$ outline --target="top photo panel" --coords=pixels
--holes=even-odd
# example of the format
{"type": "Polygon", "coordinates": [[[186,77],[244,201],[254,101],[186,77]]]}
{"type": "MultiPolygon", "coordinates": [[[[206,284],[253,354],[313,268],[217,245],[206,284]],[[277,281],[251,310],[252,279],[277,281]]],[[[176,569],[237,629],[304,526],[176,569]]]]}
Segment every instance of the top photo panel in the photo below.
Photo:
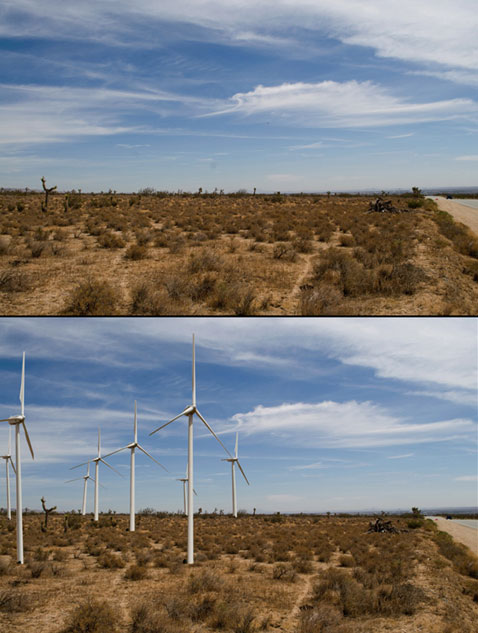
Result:
{"type": "Polygon", "coordinates": [[[80,5],[48,0],[37,6],[28,0],[18,0],[2,10],[0,70],[0,315],[118,316],[123,315],[338,316],[355,315],[446,316],[478,314],[478,179],[477,18],[475,0],[400,0],[232,0],[194,0],[118,2],[84,0],[80,5]]]}

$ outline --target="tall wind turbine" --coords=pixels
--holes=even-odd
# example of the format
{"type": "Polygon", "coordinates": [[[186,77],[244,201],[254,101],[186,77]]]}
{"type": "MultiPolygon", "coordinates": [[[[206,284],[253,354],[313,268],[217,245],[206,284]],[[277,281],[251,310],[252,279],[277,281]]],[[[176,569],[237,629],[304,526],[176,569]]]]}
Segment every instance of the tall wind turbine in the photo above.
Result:
{"type": "Polygon", "coordinates": [[[94,520],[98,522],[99,516],[99,463],[102,462],[112,470],[122,477],[121,473],[120,473],[103,459],[101,456],[101,437],[100,428],[98,428],[98,453],[97,457],[91,459],[86,462],[82,463],[71,468],[74,469],[87,464],[91,461],[95,463],[95,476],[94,480],[95,484],[94,512],[94,520]]]}
{"type": "Polygon", "coordinates": [[[233,516],[237,519],[237,511],[236,488],[235,465],[237,464],[247,484],[250,485],[248,480],[242,468],[238,459],[238,433],[236,433],[235,456],[230,458],[224,459],[221,460],[226,461],[231,463],[232,482],[232,508],[233,516]]]}
{"type": "Polygon", "coordinates": [[[11,518],[11,511],[10,488],[9,464],[15,473],[16,473],[12,458],[11,457],[11,429],[9,426],[8,449],[8,453],[0,457],[5,460],[6,472],[6,488],[7,510],[7,517],[9,521],[11,518]]]}
{"type": "MultiPolygon", "coordinates": [[[[188,515],[187,504],[186,488],[186,484],[188,481],[188,470],[186,466],[186,473],[184,478],[179,478],[175,480],[179,481],[183,483],[183,493],[184,511],[184,515],[188,515]]],[[[197,496],[197,492],[193,489],[193,493],[197,496]]]]}
{"type": "Polygon", "coordinates": [[[17,539],[17,561],[20,565],[24,563],[23,541],[22,500],[21,469],[20,425],[22,425],[25,435],[33,460],[34,454],[33,450],[25,423],[24,404],[25,382],[25,352],[23,352],[21,383],[19,398],[21,405],[21,414],[6,419],[0,420],[0,422],[6,422],[15,427],[16,471],[16,517],[17,539]]]}
{"type": "Polygon", "coordinates": [[[124,447],[123,447],[104,456],[107,457],[126,449],[130,449],[131,452],[130,457],[130,529],[131,532],[135,531],[135,449],[137,448],[167,472],[169,472],[162,464],[153,457],[141,446],[139,444],[137,440],[137,404],[135,399],[134,408],[134,438],[133,442],[124,447]]]}
{"type": "Polygon", "coordinates": [[[70,480],[69,480],[64,483],[69,483],[83,479],[84,481],[83,499],[82,506],[82,515],[85,516],[86,512],[87,490],[87,483],[90,478],[95,483],[95,479],[91,477],[89,473],[90,471],[90,462],[87,462],[87,472],[84,476],[70,480]]]}
{"type": "Polygon", "coordinates": [[[165,424],[159,427],[150,433],[151,435],[162,429],[184,415],[188,417],[188,500],[187,506],[188,514],[188,535],[187,558],[187,564],[194,564],[194,527],[193,486],[193,419],[195,414],[199,418],[210,432],[222,446],[228,455],[232,457],[227,449],[217,436],[198,410],[196,403],[196,388],[195,365],[195,338],[193,333],[192,342],[192,404],[188,406],[179,414],[165,424]]]}

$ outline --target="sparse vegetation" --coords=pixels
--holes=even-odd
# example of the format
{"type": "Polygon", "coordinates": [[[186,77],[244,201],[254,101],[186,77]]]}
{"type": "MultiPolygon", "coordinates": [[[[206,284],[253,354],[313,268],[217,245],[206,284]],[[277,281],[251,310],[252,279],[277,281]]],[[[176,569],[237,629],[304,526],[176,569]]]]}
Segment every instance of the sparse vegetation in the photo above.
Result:
{"type": "Polygon", "coordinates": [[[196,519],[196,565],[192,568],[184,565],[187,523],[183,516],[147,509],[140,513],[140,531],[127,533],[128,516],[103,513],[97,525],[74,512],[65,515],[51,514],[47,533],[40,530],[38,514],[25,514],[25,568],[14,565],[15,538],[5,517],[0,516],[0,612],[10,633],[32,633],[45,630],[40,623],[47,621],[62,633],[158,633],[181,633],[198,629],[204,632],[247,633],[272,630],[300,633],[344,633],[366,632],[383,633],[392,630],[419,630],[424,617],[431,631],[453,630],[459,613],[460,629],[471,633],[478,611],[478,582],[476,578],[476,561],[469,552],[426,521],[412,531],[406,525],[413,515],[392,518],[400,533],[367,533],[370,517],[255,515],[242,514],[238,519],[216,513],[201,512],[196,519]],[[443,609],[436,596],[446,596],[449,609],[443,609]],[[65,517],[73,523],[65,532],[65,517]],[[101,601],[93,600],[92,595],[101,595],[101,601]]]}
{"type": "Polygon", "coordinates": [[[433,202],[416,193],[391,198],[393,205],[407,213],[368,213],[368,196],[307,196],[230,194],[160,194],[148,188],[135,196],[112,193],[88,194],[51,192],[47,212],[41,212],[44,194],[4,191],[0,193],[0,280],[0,303],[4,314],[60,314],[67,306],[69,314],[193,314],[268,315],[281,314],[475,314],[478,295],[475,266],[478,258],[478,238],[444,212],[437,212],[433,202]],[[85,279],[104,279],[110,286],[109,298],[87,286],[85,279]],[[19,265],[23,276],[10,276],[19,265]],[[17,292],[14,302],[8,294],[17,292]],[[444,288],[445,271],[448,285],[444,288]]]}

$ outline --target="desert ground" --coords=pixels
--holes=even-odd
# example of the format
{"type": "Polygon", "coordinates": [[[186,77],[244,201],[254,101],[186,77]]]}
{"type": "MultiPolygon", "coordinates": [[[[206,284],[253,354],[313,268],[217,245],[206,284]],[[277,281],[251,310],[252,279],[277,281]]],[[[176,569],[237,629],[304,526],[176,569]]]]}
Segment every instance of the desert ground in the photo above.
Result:
{"type": "Polygon", "coordinates": [[[422,196],[392,196],[390,200],[399,213],[369,212],[371,197],[357,196],[175,194],[94,194],[74,193],[50,195],[46,209],[42,193],[0,191],[0,313],[7,315],[362,315],[475,315],[478,311],[478,237],[466,226],[422,196]]]}
{"type": "Polygon", "coordinates": [[[218,514],[203,514],[195,520],[196,564],[185,566],[186,516],[150,513],[139,516],[136,533],[127,532],[128,516],[103,513],[98,523],[74,513],[50,516],[47,532],[41,530],[42,515],[32,514],[25,516],[25,566],[15,565],[15,522],[0,516],[0,615],[3,633],[158,633],[213,632],[250,633],[258,631],[293,633],[417,633],[472,633],[478,616],[478,561],[468,549],[437,528],[433,521],[388,516],[397,533],[367,533],[371,517],[242,515],[236,519],[218,514]]]}

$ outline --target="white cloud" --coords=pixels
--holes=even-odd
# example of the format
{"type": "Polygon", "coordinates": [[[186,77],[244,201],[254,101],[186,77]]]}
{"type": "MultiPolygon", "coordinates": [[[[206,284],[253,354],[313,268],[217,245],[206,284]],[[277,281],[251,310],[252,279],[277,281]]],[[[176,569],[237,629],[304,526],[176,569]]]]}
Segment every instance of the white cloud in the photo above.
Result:
{"type": "Polygon", "coordinates": [[[392,456],[388,456],[388,459],[402,459],[411,457],[415,454],[413,453],[406,453],[408,454],[404,454],[392,456]]]}
{"type": "Polygon", "coordinates": [[[182,105],[196,108],[205,103],[210,107],[212,102],[206,101],[192,97],[181,96],[158,90],[119,90],[103,88],[83,88],[25,85],[12,85],[0,84],[5,100],[0,106],[0,144],[11,144],[56,142],[83,136],[106,136],[134,132],[139,133],[151,130],[139,126],[125,125],[120,122],[124,115],[138,109],[145,108],[158,114],[168,112],[171,106],[175,110],[182,105]]]}
{"type": "Polygon", "coordinates": [[[114,13],[108,0],[84,0],[80,3],[66,5],[60,0],[52,0],[41,4],[26,0],[16,0],[13,10],[4,9],[2,34],[9,35],[21,35],[51,37],[52,33],[62,33],[62,37],[89,37],[101,40],[114,40],[122,44],[134,35],[140,45],[139,26],[152,23],[166,20],[210,28],[209,38],[223,41],[253,43],[263,45],[282,46],[292,39],[299,44],[304,31],[313,31],[315,40],[322,36],[334,38],[348,44],[374,48],[378,56],[403,60],[428,65],[432,64],[465,69],[476,69],[478,65],[476,38],[477,21],[475,0],[429,0],[419,3],[414,0],[360,0],[287,0],[251,0],[162,0],[160,4],[147,0],[137,0],[133,5],[125,0],[116,0],[114,13]]]}
{"type": "Polygon", "coordinates": [[[285,83],[275,86],[258,85],[255,89],[246,93],[237,93],[229,99],[229,104],[205,116],[214,116],[235,113],[247,115],[266,115],[281,119],[291,119],[295,122],[306,126],[337,127],[383,126],[404,123],[416,123],[432,121],[449,120],[478,113],[478,105],[470,99],[456,99],[424,103],[412,103],[388,93],[384,88],[369,81],[362,82],[352,81],[342,82],[325,81],[317,83],[285,83]]]}
{"type": "Polygon", "coordinates": [[[397,139],[406,138],[410,137],[414,135],[413,131],[412,133],[408,133],[404,134],[389,136],[385,138],[389,139],[397,139]]]}
{"type": "Polygon", "coordinates": [[[476,475],[471,475],[467,476],[462,476],[454,478],[455,482],[456,481],[474,482],[478,481],[478,476],[476,475]]]}
{"type": "Polygon", "coordinates": [[[239,413],[233,416],[232,420],[240,430],[248,434],[264,433],[301,446],[334,448],[343,447],[364,447],[387,446],[451,440],[470,436],[475,427],[471,420],[457,419],[417,424],[391,415],[384,409],[370,402],[361,402],[351,401],[342,403],[329,401],[312,404],[300,403],[284,404],[272,407],[257,406],[249,413],[239,413]]]}
{"type": "MultiPolygon", "coordinates": [[[[214,318],[112,319],[66,320],[42,319],[14,319],[4,318],[0,320],[0,355],[18,358],[18,339],[27,344],[27,363],[29,353],[37,357],[64,359],[84,359],[106,365],[136,367],[150,367],[150,359],[137,353],[138,349],[158,347],[163,343],[187,343],[182,352],[189,358],[191,333],[195,331],[199,362],[213,352],[215,361],[222,364],[240,364],[273,368],[282,371],[296,361],[301,350],[321,353],[348,365],[370,368],[381,378],[404,381],[443,392],[462,393],[468,399],[477,396],[477,324],[475,319],[418,318],[371,318],[367,318],[235,319],[218,321],[214,318]],[[264,354],[266,363],[260,362],[264,354]]],[[[155,362],[163,362],[159,354],[155,362]]]]}
{"type": "Polygon", "coordinates": [[[460,161],[478,161],[478,155],[465,155],[457,157],[456,156],[455,160],[460,161]]]}

